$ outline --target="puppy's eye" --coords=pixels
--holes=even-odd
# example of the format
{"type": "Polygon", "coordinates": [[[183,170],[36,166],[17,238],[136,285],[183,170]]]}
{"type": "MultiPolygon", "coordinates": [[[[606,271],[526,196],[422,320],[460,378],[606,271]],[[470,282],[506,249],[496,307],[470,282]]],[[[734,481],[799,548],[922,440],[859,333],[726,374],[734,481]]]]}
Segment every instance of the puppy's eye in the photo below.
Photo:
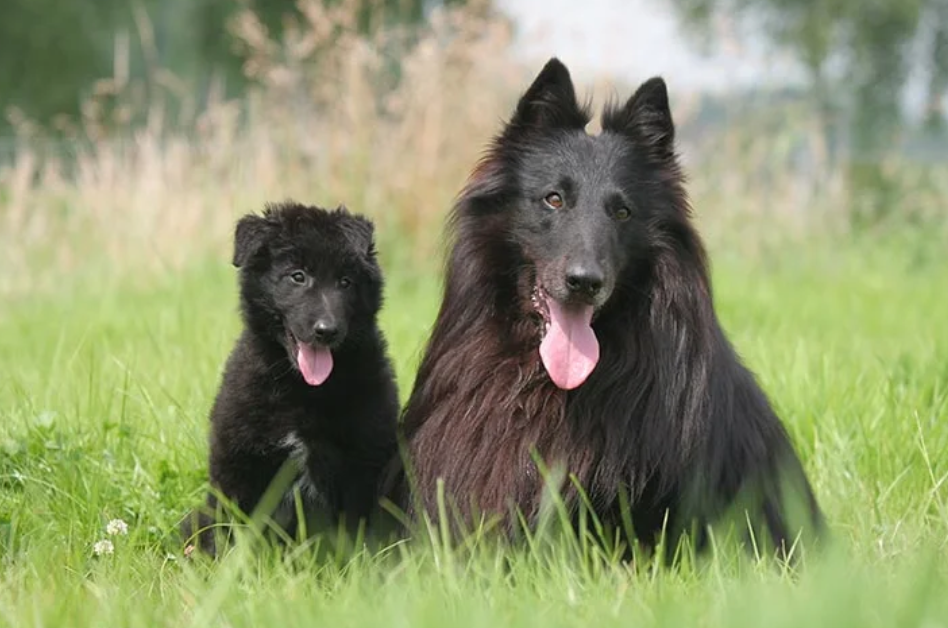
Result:
{"type": "Polygon", "coordinates": [[[352,284],[351,280],[347,277],[343,276],[339,280],[338,284],[340,288],[345,289],[349,288],[352,284]]]}
{"type": "Polygon", "coordinates": [[[546,195],[543,200],[545,204],[548,208],[556,210],[560,209],[564,206],[564,202],[562,197],[559,193],[553,192],[546,195]]]}
{"type": "Polygon", "coordinates": [[[300,271],[293,271],[289,276],[292,281],[297,284],[306,284],[306,276],[304,272],[300,271]]]}
{"type": "Polygon", "coordinates": [[[619,207],[614,213],[615,218],[619,221],[624,221],[628,220],[631,216],[631,211],[626,207],[619,207]]]}

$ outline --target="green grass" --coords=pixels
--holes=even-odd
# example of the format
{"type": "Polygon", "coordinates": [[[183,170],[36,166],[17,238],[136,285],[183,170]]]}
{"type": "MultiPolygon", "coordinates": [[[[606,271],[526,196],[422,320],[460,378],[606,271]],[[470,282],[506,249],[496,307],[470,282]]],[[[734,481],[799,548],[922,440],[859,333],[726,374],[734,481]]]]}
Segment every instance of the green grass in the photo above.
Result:
{"type": "MultiPolygon", "coordinates": [[[[601,559],[579,560],[568,546],[545,552],[454,554],[422,543],[320,564],[309,557],[238,551],[215,565],[177,559],[167,535],[204,488],[206,415],[216,389],[220,366],[238,329],[233,273],[225,259],[196,263],[175,277],[129,276],[105,283],[66,277],[56,294],[21,296],[0,306],[0,626],[287,626],[727,626],[948,626],[948,486],[948,269],[942,261],[912,260],[907,248],[868,245],[777,250],[754,262],[721,252],[715,258],[715,293],[720,315],[738,349],[759,376],[789,428],[840,544],[796,577],[722,553],[706,563],[667,571],[644,563],[631,568],[601,559]],[[112,517],[129,522],[129,535],[114,538],[114,555],[95,558],[91,549],[112,517]]],[[[385,324],[404,396],[439,296],[438,269],[389,262],[385,324]]]]}

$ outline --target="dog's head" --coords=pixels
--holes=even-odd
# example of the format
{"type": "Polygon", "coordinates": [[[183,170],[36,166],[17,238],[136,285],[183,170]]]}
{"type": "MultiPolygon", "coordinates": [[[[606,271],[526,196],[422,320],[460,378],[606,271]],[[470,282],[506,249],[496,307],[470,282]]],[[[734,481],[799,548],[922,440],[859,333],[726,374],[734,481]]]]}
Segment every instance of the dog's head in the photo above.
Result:
{"type": "Polygon", "coordinates": [[[382,301],[381,272],[376,258],[372,223],[365,218],[349,213],[343,206],[332,211],[291,203],[268,206],[262,216],[246,215],[236,225],[233,264],[241,270],[241,299],[245,320],[253,329],[283,344],[305,380],[312,385],[320,385],[329,377],[333,364],[333,354],[373,326],[382,301]]]}
{"type": "Polygon", "coordinates": [[[679,206],[680,174],[674,152],[674,130],[665,82],[655,77],[641,85],[624,104],[605,108],[601,134],[592,137],[584,130],[590,120],[588,109],[578,103],[569,71],[559,60],[551,59],[521,98],[512,117],[472,177],[465,194],[469,205],[478,215],[501,214],[509,238],[534,279],[524,295],[543,319],[541,356],[553,380],[563,388],[573,388],[583,382],[598,361],[599,349],[591,322],[619,291],[624,278],[634,275],[652,247],[651,227],[657,216],[679,206]]]}

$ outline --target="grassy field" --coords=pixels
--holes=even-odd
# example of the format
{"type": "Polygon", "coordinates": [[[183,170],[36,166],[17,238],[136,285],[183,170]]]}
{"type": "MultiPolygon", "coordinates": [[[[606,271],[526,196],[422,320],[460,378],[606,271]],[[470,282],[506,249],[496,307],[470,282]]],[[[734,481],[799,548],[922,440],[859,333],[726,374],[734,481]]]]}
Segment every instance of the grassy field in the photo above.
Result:
{"type": "MultiPolygon", "coordinates": [[[[690,192],[711,245],[717,307],[731,338],[768,391],[794,439],[838,542],[794,575],[721,551],[701,563],[662,570],[647,562],[616,564],[582,544],[561,543],[550,551],[449,551],[424,538],[377,553],[317,560],[310,551],[251,552],[246,544],[217,563],[184,559],[174,534],[177,522],[205,491],[207,415],[224,361],[239,328],[229,245],[235,216],[288,197],[330,205],[343,201],[377,219],[388,285],[383,320],[405,398],[440,295],[440,267],[432,253],[435,230],[479,153],[536,70],[510,61],[511,30],[500,20],[446,12],[406,54],[398,87],[380,91],[390,33],[370,42],[351,32],[344,2],[327,14],[322,3],[308,3],[307,21],[285,46],[271,40],[249,13],[238,24],[260,88],[244,102],[211,101],[183,131],[167,122],[161,99],[143,105],[119,75],[99,86],[106,99],[85,108],[79,141],[58,157],[24,139],[12,163],[0,166],[0,626],[23,627],[391,627],[716,626],[948,627],[948,283],[945,167],[886,162],[889,184],[887,236],[843,236],[854,199],[842,169],[827,161],[810,117],[767,109],[686,145],[690,192]],[[146,126],[112,134],[123,110],[145,105],[146,126]],[[127,535],[107,533],[115,518],[128,523],[127,535]],[[794,156],[800,149],[816,160],[802,171],[794,156]],[[113,552],[94,552],[107,539],[113,552]],[[917,233],[896,237],[910,223],[917,233]]],[[[670,78],[678,124],[697,114],[696,104],[670,78]]],[[[587,75],[583,90],[601,103],[617,86],[587,75]]]]}
{"type": "MultiPolygon", "coordinates": [[[[310,555],[236,552],[213,566],[183,559],[168,534],[204,488],[206,419],[221,365],[238,328],[233,272],[224,256],[188,263],[178,273],[126,275],[110,282],[64,276],[58,288],[0,301],[0,625],[18,626],[419,626],[835,626],[948,626],[948,486],[948,269],[938,256],[917,256],[910,241],[899,245],[864,242],[779,248],[750,260],[722,245],[713,250],[716,299],[722,319],[743,356],[759,375],[792,433],[840,543],[796,577],[724,554],[698,566],[663,571],[645,563],[629,567],[598,558],[581,559],[568,546],[551,554],[531,552],[454,554],[420,542],[383,553],[317,563],[310,555]],[[106,522],[118,518],[128,523],[128,535],[107,536],[106,522]],[[112,540],[115,553],[95,557],[92,546],[103,538],[112,540]]],[[[438,264],[425,264],[390,244],[384,252],[388,284],[384,320],[404,396],[439,297],[438,264]]]]}

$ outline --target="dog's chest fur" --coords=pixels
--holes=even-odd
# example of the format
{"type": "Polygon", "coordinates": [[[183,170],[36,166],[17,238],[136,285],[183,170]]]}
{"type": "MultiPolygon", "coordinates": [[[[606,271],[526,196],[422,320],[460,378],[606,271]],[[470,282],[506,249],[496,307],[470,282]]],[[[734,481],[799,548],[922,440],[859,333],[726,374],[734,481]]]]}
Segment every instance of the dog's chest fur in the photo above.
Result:
{"type": "Polygon", "coordinates": [[[300,437],[296,431],[292,431],[280,441],[280,446],[286,449],[289,461],[293,465],[296,475],[296,479],[291,489],[284,499],[292,499],[294,492],[298,491],[305,503],[315,505],[325,505],[325,498],[312,478],[309,471],[309,465],[310,449],[300,437]]]}
{"type": "MultiPolygon", "coordinates": [[[[449,500],[449,512],[455,506],[466,521],[480,515],[501,517],[513,524],[512,509],[517,508],[529,522],[537,516],[547,483],[555,480],[561,498],[573,505],[578,495],[565,479],[571,473],[585,486],[594,475],[600,447],[592,440],[577,441],[567,415],[567,394],[549,382],[535,356],[497,362],[491,371],[477,374],[467,373],[462,382],[475,382],[471,386],[458,385],[435,406],[435,410],[415,434],[412,443],[412,459],[416,464],[413,470],[419,493],[429,502],[437,495],[436,483],[441,479],[449,500]]],[[[437,503],[425,503],[428,512],[437,512],[437,503]]]]}

